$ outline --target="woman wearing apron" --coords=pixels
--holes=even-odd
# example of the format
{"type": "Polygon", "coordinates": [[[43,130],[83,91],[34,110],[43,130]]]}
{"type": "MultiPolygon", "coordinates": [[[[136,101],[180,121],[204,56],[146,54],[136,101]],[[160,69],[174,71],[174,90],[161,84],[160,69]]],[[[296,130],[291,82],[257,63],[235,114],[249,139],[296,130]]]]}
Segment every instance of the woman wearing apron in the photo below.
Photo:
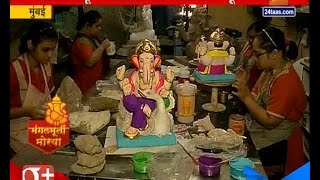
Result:
{"type": "Polygon", "coordinates": [[[50,93],[54,88],[53,78],[51,73],[52,69],[50,62],[54,48],[56,47],[57,39],[57,33],[49,23],[38,21],[32,24],[28,32],[21,39],[21,43],[19,49],[21,55],[11,63],[10,68],[10,146],[16,153],[26,146],[28,142],[27,138],[27,121],[30,119],[43,119],[46,109],[46,103],[50,101],[51,98],[50,93]]]}
{"type": "Polygon", "coordinates": [[[302,82],[291,64],[287,58],[288,56],[292,58],[292,54],[297,54],[291,50],[297,50],[295,45],[291,42],[287,52],[286,50],[284,34],[281,30],[273,27],[268,27],[256,36],[253,42],[253,53],[257,59],[256,64],[258,68],[264,70],[250,93],[246,80],[247,72],[240,68],[237,73],[236,81],[233,85],[238,91],[233,93],[243,101],[250,113],[246,118],[246,122],[247,128],[250,134],[264,166],[285,165],[285,170],[284,174],[288,174],[302,165],[306,162],[304,157],[300,121],[306,108],[307,100],[302,82]]]}

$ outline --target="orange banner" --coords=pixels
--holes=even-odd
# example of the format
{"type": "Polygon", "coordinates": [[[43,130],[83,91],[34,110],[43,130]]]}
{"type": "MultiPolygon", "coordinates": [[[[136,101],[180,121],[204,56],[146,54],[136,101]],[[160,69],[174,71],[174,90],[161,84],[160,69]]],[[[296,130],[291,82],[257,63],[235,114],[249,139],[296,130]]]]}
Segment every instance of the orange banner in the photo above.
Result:
{"type": "Polygon", "coordinates": [[[46,114],[45,120],[30,120],[28,123],[28,140],[29,144],[38,149],[48,154],[52,153],[68,144],[69,144],[69,122],[68,115],[66,109],[66,104],[62,102],[58,96],[55,96],[52,101],[53,102],[48,103],[48,108],[46,114]]]}

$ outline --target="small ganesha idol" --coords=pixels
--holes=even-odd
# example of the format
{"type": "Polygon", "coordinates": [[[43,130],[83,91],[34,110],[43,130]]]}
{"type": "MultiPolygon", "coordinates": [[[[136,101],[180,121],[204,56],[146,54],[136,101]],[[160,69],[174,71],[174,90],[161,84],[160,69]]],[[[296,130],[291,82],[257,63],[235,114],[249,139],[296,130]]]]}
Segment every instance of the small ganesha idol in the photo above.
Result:
{"type": "Polygon", "coordinates": [[[151,135],[156,135],[160,137],[170,133],[173,126],[173,117],[169,112],[174,106],[175,102],[170,88],[174,77],[174,72],[168,67],[165,78],[160,72],[161,60],[156,47],[150,40],[146,39],[137,44],[134,55],[131,56],[131,60],[135,68],[135,70],[127,77],[125,77],[125,66],[118,67],[116,73],[119,84],[123,92],[123,98],[119,105],[119,114],[117,117],[117,128],[123,131],[125,136],[132,139],[140,135],[142,136],[151,135]]]}
{"type": "Polygon", "coordinates": [[[227,49],[229,46],[229,42],[225,40],[225,36],[223,31],[218,28],[210,35],[210,41],[207,42],[203,37],[196,47],[196,49],[197,57],[199,62],[198,66],[198,70],[201,74],[205,75],[206,74],[217,75],[226,74],[228,69],[225,67],[230,65],[234,62],[235,58],[235,51],[234,47],[230,47],[228,53],[227,49]]]}

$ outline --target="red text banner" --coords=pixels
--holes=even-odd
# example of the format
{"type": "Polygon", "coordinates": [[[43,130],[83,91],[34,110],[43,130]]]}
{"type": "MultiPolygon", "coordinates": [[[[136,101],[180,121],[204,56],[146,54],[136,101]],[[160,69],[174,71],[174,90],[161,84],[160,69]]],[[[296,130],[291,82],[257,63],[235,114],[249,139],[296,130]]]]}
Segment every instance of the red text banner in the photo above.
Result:
{"type": "Polygon", "coordinates": [[[46,113],[45,120],[29,120],[28,125],[28,140],[29,144],[38,149],[48,154],[50,154],[59,149],[63,147],[69,143],[69,122],[68,115],[66,109],[66,104],[62,102],[58,96],[55,96],[52,101],[47,104],[48,106],[46,113]]]}
{"type": "Polygon", "coordinates": [[[159,1],[153,0],[100,0],[11,0],[10,3],[12,5],[37,5],[41,4],[48,5],[86,5],[84,4],[91,5],[141,5],[145,4],[158,5],[171,5],[184,4],[211,5],[268,5],[291,5],[295,6],[308,5],[310,0],[252,0],[163,0],[159,1]]]}
{"type": "Polygon", "coordinates": [[[69,144],[69,128],[68,124],[57,126],[47,123],[47,121],[31,120],[30,119],[28,126],[28,140],[29,144],[38,149],[48,154],[52,153],[68,144],[69,144]]]}

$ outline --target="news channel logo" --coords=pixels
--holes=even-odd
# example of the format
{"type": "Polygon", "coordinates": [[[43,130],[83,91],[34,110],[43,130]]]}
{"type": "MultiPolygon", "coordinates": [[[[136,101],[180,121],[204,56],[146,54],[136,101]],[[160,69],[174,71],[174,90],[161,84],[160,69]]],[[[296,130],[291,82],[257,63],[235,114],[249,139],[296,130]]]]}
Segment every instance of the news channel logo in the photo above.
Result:
{"type": "Polygon", "coordinates": [[[55,177],[54,170],[53,166],[49,165],[24,165],[22,169],[22,180],[54,180],[54,175],[55,177]]]}
{"type": "Polygon", "coordinates": [[[296,7],[292,6],[266,6],[262,8],[262,13],[263,17],[295,17],[296,15],[296,7]]]}

